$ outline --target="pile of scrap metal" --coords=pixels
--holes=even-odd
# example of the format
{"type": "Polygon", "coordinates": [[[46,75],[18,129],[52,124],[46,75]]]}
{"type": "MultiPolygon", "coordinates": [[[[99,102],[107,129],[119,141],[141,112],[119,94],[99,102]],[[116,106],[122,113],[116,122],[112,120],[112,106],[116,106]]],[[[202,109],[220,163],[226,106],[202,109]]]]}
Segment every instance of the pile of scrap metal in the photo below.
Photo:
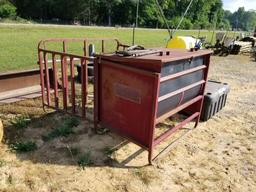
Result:
{"type": "Polygon", "coordinates": [[[234,38],[230,37],[225,33],[227,32],[217,32],[216,35],[216,41],[215,45],[208,45],[204,47],[207,49],[211,49],[213,50],[215,55],[219,55],[221,56],[225,55],[225,56],[230,54],[231,51],[235,40],[234,38]]]}
{"type": "Polygon", "coordinates": [[[215,55],[226,56],[230,54],[236,54],[234,55],[241,54],[250,53],[254,53],[254,51],[253,47],[255,46],[256,38],[250,36],[241,38],[237,37],[236,36],[236,40],[234,37],[230,37],[224,32],[219,32],[217,33],[216,34],[216,41],[215,45],[210,45],[204,46],[208,49],[213,49],[215,55]]]}
{"type": "Polygon", "coordinates": [[[253,54],[255,49],[254,50],[256,39],[256,38],[252,36],[249,36],[242,38],[238,41],[235,41],[232,49],[231,54],[253,54]]]}
{"type": "Polygon", "coordinates": [[[235,41],[231,51],[230,53],[233,54],[238,55],[236,54],[241,54],[250,53],[252,50],[252,42],[236,41],[235,41]]]}

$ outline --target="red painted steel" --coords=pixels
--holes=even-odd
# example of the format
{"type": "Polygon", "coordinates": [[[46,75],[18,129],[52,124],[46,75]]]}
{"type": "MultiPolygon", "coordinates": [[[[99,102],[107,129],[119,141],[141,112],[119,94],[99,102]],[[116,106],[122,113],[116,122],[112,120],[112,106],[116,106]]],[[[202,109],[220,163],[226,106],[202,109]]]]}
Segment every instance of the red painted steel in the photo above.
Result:
{"type": "Polygon", "coordinates": [[[57,110],[59,106],[59,102],[58,89],[58,70],[56,60],[55,54],[52,54],[52,63],[53,67],[54,81],[54,93],[55,103],[55,107],[57,110]]]}
{"type": "Polygon", "coordinates": [[[68,112],[70,106],[72,109],[72,113],[75,114],[80,112],[77,109],[76,99],[77,93],[76,94],[75,75],[75,62],[80,61],[82,71],[81,81],[82,79],[81,90],[81,96],[82,100],[81,105],[81,113],[82,117],[86,118],[86,111],[88,80],[87,67],[88,61],[93,58],[89,58],[87,48],[88,43],[94,43],[98,41],[102,43],[101,50],[105,51],[104,45],[105,41],[111,41],[117,44],[117,48],[127,46],[120,43],[117,39],[105,38],[80,38],[78,39],[50,39],[44,40],[39,42],[38,47],[38,63],[40,67],[40,75],[42,98],[42,103],[43,107],[47,106],[51,108],[54,108],[57,110],[62,110],[59,108],[60,104],[59,92],[61,91],[62,93],[63,110],[68,112]],[[68,53],[68,45],[72,42],[82,43],[81,44],[82,55],[77,55],[72,53],[68,53]],[[47,46],[52,43],[61,43],[63,51],[62,52],[48,49],[47,46]],[[52,64],[53,72],[53,83],[52,88],[50,85],[50,79],[48,69],[50,64],[52,64]],[[51,104],[51,88],[53,89],[54,93],[54,107],[51,104]],[[61,90],[59,90],[60,86],[59,82],[61,79],[61,90]],[[48,61],[48,57],[52,59],[48,61]],[[60,65],[56,64],[60,62],[60,65]],[[59,78],[59,73],[61,75],[59,78]],[[57,59],[60,58],[60,60],[57,59]]]}
{"type": "Polygon", "coordinates": [[[180,128],[195,119],[195,126],[197,126],[201,111],[205,84],[207,77],[211,51],[201,51],[191,52],[183,50],[177,50],[159,49],[164,52],[161,55],[157,54],[138,57],[121,57],[114,54],[100,54],[95,61],[94,114],[94,124],[96,130],[99,124],[103,125],[118,133],[126,138],[148,150],[148,160],[151,165],[152,162],[154,148],[160,143],[180,128]],[[161,83],[179,78],[188,75],[197,73],[202,71],[202,78],[196,82],[189,82],[190,84],[179,88],[159,97],[160,87],[161,83]],[[204,58],[202,65],[163,77],[161,77],[161,72],[164,65],[168,62],[186,60],[190,63],[197,57],[204,58]],[[176,126],[171,128],[157,138],[155,136],[155,128],[157,124],[177,113],[190,108],[191,115],[176,126]],[[167,99],[172,98],[181,93],[178,105],[166,112],[161,116],[157,116],[157,112],[159,107],[159,103],[167,99]],[[197,95],[187,101],[183,101],[186,93],[197,87],[201,88],[197,95]],[[170,55],[165,54],[166,50],[170,52],[170,55]]]}

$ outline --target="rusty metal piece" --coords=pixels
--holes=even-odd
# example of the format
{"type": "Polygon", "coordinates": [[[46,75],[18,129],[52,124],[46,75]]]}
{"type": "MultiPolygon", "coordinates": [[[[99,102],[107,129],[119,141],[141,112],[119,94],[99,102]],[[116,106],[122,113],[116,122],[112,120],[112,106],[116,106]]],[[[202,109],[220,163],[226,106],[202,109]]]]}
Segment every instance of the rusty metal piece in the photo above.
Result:
{"type": "Polygon", "coordinates": [[[35,69],[36,70],[29,70],[17,72],[5,73],[0,74],[0,92],[10,91],[13,90],[41,84],[40,83],[40,74],[39,70],[35,69]]]}

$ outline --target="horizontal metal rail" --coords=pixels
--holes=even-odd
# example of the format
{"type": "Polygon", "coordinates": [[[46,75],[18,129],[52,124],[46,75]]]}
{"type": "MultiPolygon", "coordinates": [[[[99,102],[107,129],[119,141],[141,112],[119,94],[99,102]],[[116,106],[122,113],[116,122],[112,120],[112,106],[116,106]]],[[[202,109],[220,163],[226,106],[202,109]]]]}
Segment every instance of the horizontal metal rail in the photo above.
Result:
{"type": "Polygon", "coordinates": [[[203,99],[203,96],[201,95],[199,96],[198,96],[195,98],[185,103],[170,111],[161,116],[156,119],[156,124],[157,124],[169,117],[177,113],[191,105],[203,99]]]}
{"type": "Polygon", "coordinates": [[[43,51],[45,53],[53,54],[61,56],[64,55],[66,57],[72,57],[78,59],[88,59],[88,60],[92,58],[84,56],[73,54],[67,53],[56,51],[49,50],[45,49],[39,49],[39,51],[43,51]]]}
{"type": "Polygon", "coordinates": [[[205,80],[200,80],[202,81],[197,82],[185,87],[170,93],[165,95],[158,98],[158,102],[160,102],[174,96],[189,90],[195,87],[205,83],[205,80]]]}
{"type": "Polygon", "coordinates": [[[183,121],[174,127],[171,128],[167,131],[162,134],[156,138],[154,140],[153,145],[155,146],[159,144],[161,142],[166,139],[171,135],[176,132],[176,131],[184,126],[188,123],[192,121],[194,119],[200,115],[200,114],[201,113],[197,112],[193,114],[183,121]]]}
{"type": "Polygon", "coordinates": [[[170,80],[177,78],[181,76],[182,76],[193,73],[194,72],[196,72],[206,68],[206,66],[204,65],[190,69],[177,73],[171,75],[165,76],[167,77],[163,77],[160,79],[160,83],[170,80]]]}

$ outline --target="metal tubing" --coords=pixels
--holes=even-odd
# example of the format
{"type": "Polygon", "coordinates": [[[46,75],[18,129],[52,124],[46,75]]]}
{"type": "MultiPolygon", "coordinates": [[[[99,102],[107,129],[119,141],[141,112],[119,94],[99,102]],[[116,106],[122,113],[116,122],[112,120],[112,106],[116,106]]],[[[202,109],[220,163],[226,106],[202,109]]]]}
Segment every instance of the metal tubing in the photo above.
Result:
{"type": "Polygon", "coordinates": [[[84,41],[84,55],[86,58],[87,54],[87,43],[85,39],[84,41]]]}
{"type": "Polygon", "coordinates": [[[105,43],[103,39],[102,41],[102,53],[104,53],[105,49],[105,43]]]}
{"type": "Polygon", "coordinates": [[[42,56],[42,52],[40,50],[38,53],[39,59],[40,75],[41,87],[42,101],[42,105],[44,108],[45,104],[45,83],[44,78],[45,80],[44,76],[45,78],[44,73],[44,69],[42,56]]]}
{"type": "Polygon", "coordinates": [[[97,128],[99,120],[99,111],[98,106],[99,108],[99,103],[98,99],[99,100],[98,96],[100,91],[99,88],[99,77],[100,79],[99,72],[99,67],[100,61],[99,59],[95,59],[94,62],[94,131],[97,132],[97,128]]]}
{"type": "Polygon", "coordinates": [[[62,77],[62,84],[63,100],[63,106],[64,110],[67,110],[67,97],[66,93],[68,92],[66,92],[67,88],[66,79],[65,75],[66,77],[66,73],[65,66],[66,68],[64,57],[64,55],[61,55],[61,67],[62,71],[61,69],[62,77]]]}
{"type": "Polygon", "coordinates": [[[82,99],[82,117],[85,118],[85,104],[86,98],[85,100],[86,95],[85,84],[85,77],[84,79],[85,73],[85,64],[84,59],[81,59],[81,83],[82,99]]]}
{"type": "MultiPolygon", "coordinates": [[[[204,60],[204,65],[206,65],[206,68],[204,70],[204,81],[207,82],[208,78],[208,74],[210,61],[210,55],[207,55],[204,60]]],[[[204,98],[204,96],[198,105],[199,105],[199,111],[200,113],[198,117],[197,118],[195,125],[196,128],[199,123],[201,115],[202,108],[203,106],[204,98]]],[[[206,84],[206,83],[204,83],[201,88],[203,89],[200,90],[200,94],[203,95],[204,95],[206,84]]]]}
{"type": "Polygon", "coordinates": [[[201,81],[194,83],[181,89],[179,89],[175,91],[160,97],[159,96],[158,102],[160,102],[174,96],[186,91],[200,85],[205,83],[205,80],[201,80],[201,81]]]}
{"type": "Polygon", "coordinates": [[[53,54],[53,53],[57,55],[62,55],[66,57],[73,57],[79,59],[89,59],[91,58],[79,55],[72,54],[66,53],[55,51],[48,50],[44,49],[39,49],[39,51],[41,51],[45,53],[48,53],[53,54]]]}
{"type": "Polygon", "coordinates": [[[154,146],[158,145],[160,142],[166,139],[172,134],[178,130],[180,128],[186,125],[186,124],[194,119],[199,116],[199,112],[197,112],[193,114],[183,121],[176,126],[170,129],[158,137],[154,140],[154,146]]]}
{"type": "Polygon", "coordinates": [[[206,67],[207,66],[204,65],[194,68],[186,70],[181,72],[166,76],[167,77],[162,77],[160,81],[161,83],[166,81],[174,79],[179,77],[182,76],[195,72],[199,71],[206,68],[206,67]]]}
{"type": "Polygon", "coordinates": [[[155,101],[155,105],[154,103],[152,111],[151,123],[150,128],[151,126],[149,133],[149,140],[148,157],[148,161],[151,166],[152,162],[153,155],[154,141],[155,129],[156,123],[156,119],[158,106],[158,102],[157,99],[159,95],[159,88],[160,78],[160,74],[157,74],[155,77],[154,91],[153,96],[153,101],[155,101]]]}
{"type": "Polygon", "coordinates": [[[52,54],[52,60],[53,68],[54,88],[54,92],[55,104],[55,108],[57,109],[59,108],[59,104],[58,91],[58,69],[57,67],[55,54],[52,54]]]}
{"type": "Polygon", "coordinates": [[[191,105],[202,99],[203,97],[204,96],[200,95],[195,98],[187,102],[172,110],[157,118],[156,123],[159,123],[169,117],[175,114],[191,105]]]}
{"type": "Polygon", "coordinates": [[[47,55],[48,54],[44,53],[44,58],[45,72],[46,89],[47,93],[47,104],[49,105],[51,104],[50,99],[50,84],[49,75],[48,64],[47,59],[47,55]]]}
{"type": "Polygon", "coordinates": [[[70,59],[70,65],[71,81],[71,96],[72,108],[72,112],[75,113],[76,111],[75,96],[76,98],[75,91],[75,82],[74,67],[74,61],[72,57],[70,59]]]}

